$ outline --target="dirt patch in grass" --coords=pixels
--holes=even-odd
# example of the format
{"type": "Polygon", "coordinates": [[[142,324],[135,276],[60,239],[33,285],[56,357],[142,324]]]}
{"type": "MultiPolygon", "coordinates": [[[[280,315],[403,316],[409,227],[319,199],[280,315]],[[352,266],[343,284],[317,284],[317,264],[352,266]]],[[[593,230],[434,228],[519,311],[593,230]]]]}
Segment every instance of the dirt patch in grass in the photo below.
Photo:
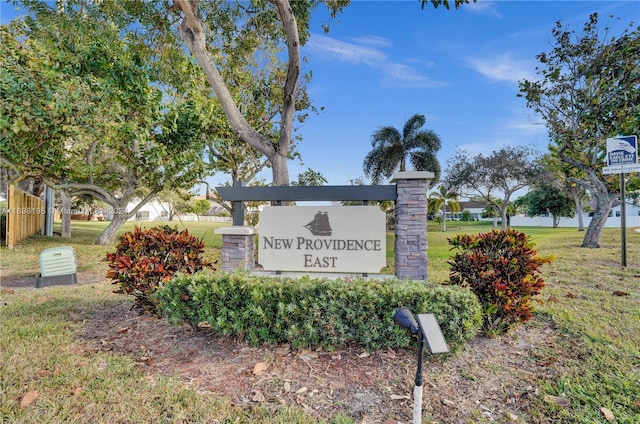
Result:
{"type": "MultiPolygon", "coordinates": [[[[177,377],[200,393],[212,393],[249,408],[259,405],[277,409],[283,406],[298,406],[314,416],[329,420],[340,412],[352,417],[356,423],[408,423],[412,421],[414,380],[417,366],[415,348],[366,352],[356,348],[331,352],[292,349],[286,345],[251,347],[241,340],[223,337],[205,328],[196,331],[187,326],[173,326],[163,320],[131,310],[129,299],[123,296],[123,303],[80,316],[69,317],[85,323],[78,337],[78,349],[88,354],[103,351],[131,355],[139,368],[148,374],[177,377]]],[[[564,371],[564,359],[557,356],[557,347],[568,342],[546,322],[536,319],[506,335],[493,339],[479,337],[467,344],[463,350],[451,355],[426,356],[424,365],[423,422],[444,423],[510,422],[517,423],[547,423],[552,421],[544,416],[544,404],[537,388],[541,381],[554,380],[564,371]]],[[[34,287],[31,280],[3,281],[3,287],[34,287]]],[[[79,282],[83,284],[95,282],[100,276],[88,274],[79,276],[79,282]]]]}

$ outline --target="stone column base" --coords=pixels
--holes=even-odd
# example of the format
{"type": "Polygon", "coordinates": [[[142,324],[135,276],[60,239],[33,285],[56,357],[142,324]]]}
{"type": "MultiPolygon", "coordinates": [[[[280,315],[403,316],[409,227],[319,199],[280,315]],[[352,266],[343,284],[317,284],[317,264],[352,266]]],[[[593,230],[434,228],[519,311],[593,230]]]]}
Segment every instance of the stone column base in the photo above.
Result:
{"type": "Polygon", "coordinates": [[[257,232],[254,227],[236,226],[219,228],[215,230],[215,234],[222,234],[223,241],[223,245],[221,254],[222,258],[222,272],[245,271],[251,271],[254,265],[255,243],[255,235],[257,232]]]}

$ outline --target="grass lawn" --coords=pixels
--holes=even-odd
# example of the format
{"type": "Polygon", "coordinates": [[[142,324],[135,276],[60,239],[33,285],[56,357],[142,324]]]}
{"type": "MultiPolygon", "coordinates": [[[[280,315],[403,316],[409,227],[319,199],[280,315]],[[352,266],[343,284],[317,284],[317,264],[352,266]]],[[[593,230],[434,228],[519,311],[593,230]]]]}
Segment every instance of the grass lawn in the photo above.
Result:
{"type": "MultiPolygon", "coordinates": [[[[31,288],[2,289],[0,306],[0,423],[61,422],[89,422],[310,423],[318,421],[297,408],[280,408],[275,412],[258,407],[249,409],[232,405],[226,400],[211,394],[196,393],[177,378],[149,376],[142,373],[129,356],[87,350],[74,336],[97,309],[131,300],[111,292],[112,287],[104,279],[91,284],[54,287],[36,290],[31,288]]],[[[542,347],[550,367],[562,365],[564,372],[556,379],[539,378],[536,410],[521,411],[528,416],[545,417],[535,422],[562,423],[605,423],[601,407],[613,412],[616,423],[640,423],[640,234],[629,230],[627,236],[627,268],[620,267],[620,229],[604,230],[600,249],[579,248],[584,234],[573,229],[515,228],[530,235],[542,255],[556,254],[558,260],[542,268],[546,284],[534,319],[550,323],[566,342],[542,347]],[[558,403],[557,398],[568,399],[568,407],[558,403]]],[[[12,250],[0,248],[0,278],[8,280],[25,279],[35,283],[39,254],[44,248],[66,244],[74,246],[78,259],[78,273],[100,274],[107,270],[102,258],[110,248],[93,244],[105,223],[73,221],[72,239],[31,237],[12,250]]],[[[430,225],[428,232],[429,280],[439,282],[447,281],[449,250],[446,239],[459,234],[489,231],[491,226],[450,222],[445,234],[437,224],[430,225]]],[[[205,222],[185,222],[191,233],[204,238],[209,258],[218,259],[221,237],[212,230],[221,224],[205,222]]],[[[330,423],[350,423],[355,421],[338,413],[330,423]]],[[[393,238],[391,234],[388,246],[389,265],[393,263],[393,238]]],[[[133,224],[127,223],[123,231],[133,229],[133,224]]]]}

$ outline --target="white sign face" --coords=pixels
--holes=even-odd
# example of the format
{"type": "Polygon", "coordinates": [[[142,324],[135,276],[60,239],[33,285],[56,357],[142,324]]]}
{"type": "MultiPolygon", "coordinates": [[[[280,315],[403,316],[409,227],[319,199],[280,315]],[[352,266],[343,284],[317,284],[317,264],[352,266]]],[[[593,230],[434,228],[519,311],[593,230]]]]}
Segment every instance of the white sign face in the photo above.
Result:
{"type": "Polygon", "coordinates": [[[386,215],[376,206],[336,206],[300,207],[277,206],[266,208],[260,212],[259,223],[258,260],[265,270],[320,272],[378,273],[386,264],[386,215]]]}
{"type": "Polygon", "coordinates": [[[637,136],[619,136],[621,137],[610,138],[606,140],[607,156],[607,166],[611,167],[621,165],[634,165],[638,163],[638,153],[637,136]]]}

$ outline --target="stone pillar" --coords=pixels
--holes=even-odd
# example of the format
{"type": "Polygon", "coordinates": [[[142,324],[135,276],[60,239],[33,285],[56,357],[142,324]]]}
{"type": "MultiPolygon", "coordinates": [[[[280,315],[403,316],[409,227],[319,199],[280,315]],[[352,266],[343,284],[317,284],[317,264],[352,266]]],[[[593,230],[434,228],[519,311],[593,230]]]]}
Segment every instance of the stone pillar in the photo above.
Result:
{"type": "Polygon", "coordinates": [[[395,276],[402,279],[422,280],[427,281],[427,191],[430,181],[435,177],[433,172],[419,172],[401,172],[393,175],[391,182],[396,183],[397,190],[395,236],[395,276]]]}
{"type": "Polygon", "coordinates": [[[251,271],[254,265],[255,243],[255,235],[257,232],[254,227],[237,226],[219,228],[215,230],[215,234],[222,234],[223,241],[223,245],[221,254],[222,258],[222,272],[245,271],[251,271]]]}

